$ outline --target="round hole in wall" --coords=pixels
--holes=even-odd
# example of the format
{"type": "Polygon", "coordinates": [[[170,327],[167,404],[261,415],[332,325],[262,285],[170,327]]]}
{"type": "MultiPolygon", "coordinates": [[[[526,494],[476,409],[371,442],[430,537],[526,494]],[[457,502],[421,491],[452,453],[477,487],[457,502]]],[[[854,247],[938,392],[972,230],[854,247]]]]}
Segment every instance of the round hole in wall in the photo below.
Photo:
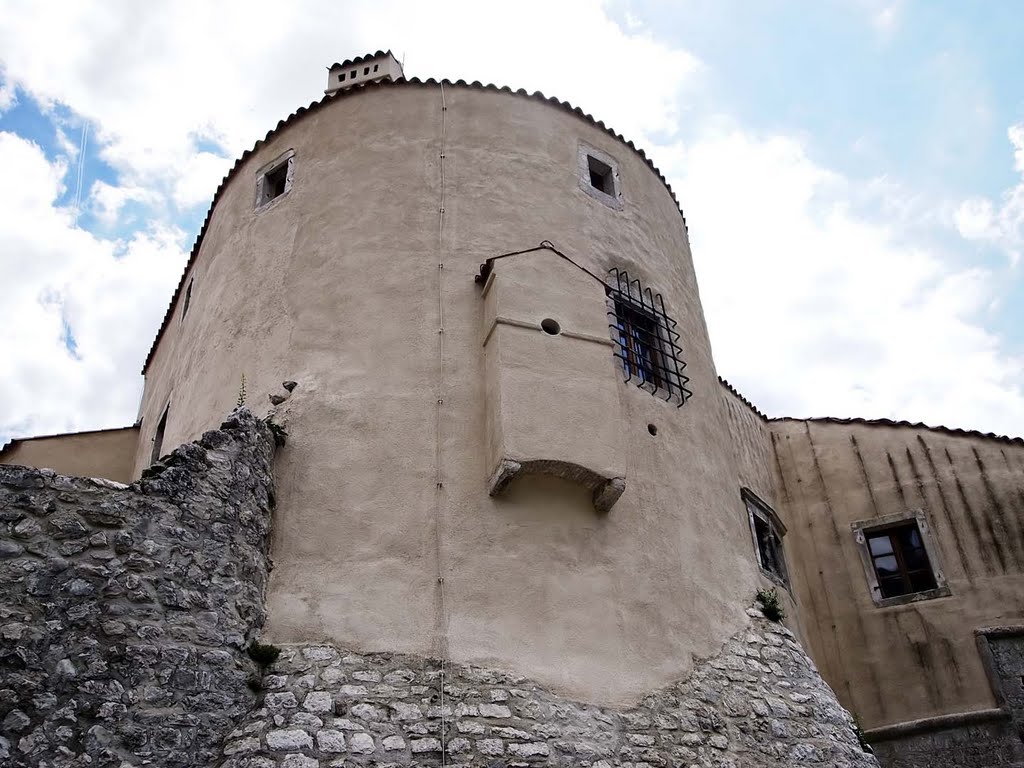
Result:
{"type": "Polygon", "coordinates": [[[656,425],[652,424],[648,424],[647,428],[649,433],[653,436],[657,435],[658,429],[656,425]]]}
{"type": "Polygon", "coordinates": [[[550,318],[546,318],[541,321],[541,327],[544,332],[550,335],[557,335],[561,332],[560,324],[555,320],[550,318]]]}

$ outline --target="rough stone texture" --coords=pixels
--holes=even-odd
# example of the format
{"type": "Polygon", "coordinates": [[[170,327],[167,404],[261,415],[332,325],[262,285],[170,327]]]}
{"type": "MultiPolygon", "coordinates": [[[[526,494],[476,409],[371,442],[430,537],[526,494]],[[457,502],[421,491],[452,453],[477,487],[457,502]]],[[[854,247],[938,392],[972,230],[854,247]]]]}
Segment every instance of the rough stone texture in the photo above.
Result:
{"type": "MultiPolygon", "coordinates": [[[[256,700],[246,683],[260,672],[244,651],[264,621],[264,588],[268,573],[267,545],[274,496],[270,470],[274,442],[270,431],[244,408],[232,415],[222,428],[172,452],[132,486],[58,475],[51,471],[0,465],[0,764],[7,766],[200,766],[213,764],[227,733],[256,700]]],[[[300,749],[310,744],[306,731],[298,729],[300,749]]]]}
{"type": "Polygon", "coordinates": [[[1009,719],[954,727],[942,728],[872,743],[881,764],[887,768],[1021,768],[1024,764],[1024,746],[1009,719]]]}
{"type": "Polygon", "coordinates": [[[448,664],[443,673],[437,660],[387,654],[360,655],[330,646],[288,646],[263,680],[263,699],[227,740],[221,768],[270,768],[294,765],[328,768],[343,766],[441,766],[443,744],[447,763],[478,766],[582,766],[590,768],[688,766],[727,768],[814,764],[839,768],[868,768],[879,764],[859,747],[850,716],[839,704],[791,633],[752,610],[750,626],[728,641],[720,654],[699,664],[689,679],[650,694],[637,707],[618,711],[560,698],[519,677],[481,668],[448,664]],[[311,715],[300,702],[320,702],[330,697],[334,710],[311,715]]]}

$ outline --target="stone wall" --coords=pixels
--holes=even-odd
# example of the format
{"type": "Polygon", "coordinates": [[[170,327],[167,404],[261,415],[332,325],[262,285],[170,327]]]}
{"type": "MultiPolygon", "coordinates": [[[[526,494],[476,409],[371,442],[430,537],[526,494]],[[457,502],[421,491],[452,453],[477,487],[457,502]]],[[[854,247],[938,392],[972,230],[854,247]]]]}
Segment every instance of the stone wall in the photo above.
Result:
{"type": "Polygon", "coordinates": [[[721,653],[698,664],[691,678],[648,695],[634,709],[618,710],[584,704],[555,695],[519,677],[476,667],[448,665],[418,657],[383,654],[357,654],[330,646],[288,646],[264,678],[260,703],[226,741],[222,768],[328,768],[344,766],[436,766],[445,763],[478,766],[589,766],[593,768],[687,766],[730,768],[814,764],[845,768],[877,766],[875,759],[860,748],[848,713],[841,707],[789,630],[751,610],[751,625],[727,642],[721,653]]]}
{"type": "Polygon", "coordinates": [[[0,764],[7,766],[212,766],[223,737],[257,700],[250,688],[260,673],[245,651],[264,621],[264,588],[268,573],[267,545],[273,499],[270,465],[274,443],[270,431],[248,411],[240,410],[217,430],[167,456],[133,486],[58,475],[48,470],[0,465],[0,764]]]}

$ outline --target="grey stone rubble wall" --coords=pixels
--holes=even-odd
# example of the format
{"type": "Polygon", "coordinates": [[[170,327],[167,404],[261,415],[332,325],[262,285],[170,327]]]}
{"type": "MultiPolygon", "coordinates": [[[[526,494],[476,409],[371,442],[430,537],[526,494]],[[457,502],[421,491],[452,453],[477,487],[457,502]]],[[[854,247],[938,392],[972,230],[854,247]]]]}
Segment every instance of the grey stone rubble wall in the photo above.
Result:
{"type": "Polygon", "coordinates": [[[46,470],[0,465],[0,764],[7,766],[213,766],[224,737],[257,701],[247,682],[258,680],[259,670],[244,651],[264,621],[264,588],[268,573],[267,549],[273,494],[270,466],[275,443],[268,428],[243,408],[219,429],[171,453],[132,486],[61,476],[46,470]]]}
{"type": "Polygon", "coordinates": [[[720,655],[700,663],[689,679],[648,695],[633,709],[615,710],[562,699],[520,677],[474,667],[446,664],[442,702],[440,664],[434,660],[384,654],[360,655],[330,646],[288,646],[264,678],[260,704],[228,738],[220,768],[318,768],[346,766],[441,766],[443,738],[446,763],[477,766],[588,766],[592,768],[686,766],[729,768],[818,764],[843,768],[878,766],[875,758],[861,750],[849,717],[790,632],[752,609],[750,627],[727,642],[720,655]]]}

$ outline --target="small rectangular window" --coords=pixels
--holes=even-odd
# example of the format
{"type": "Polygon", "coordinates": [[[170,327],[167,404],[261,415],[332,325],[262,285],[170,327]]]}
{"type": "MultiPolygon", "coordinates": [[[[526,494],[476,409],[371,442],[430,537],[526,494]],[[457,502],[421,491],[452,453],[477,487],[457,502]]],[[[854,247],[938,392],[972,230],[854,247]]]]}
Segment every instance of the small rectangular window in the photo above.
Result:
{"type": "Polygon", "coordinates": [[[936,580],[916,521],[908,522],[881,530],[865,531],[866,541],[882,598],[889,598],[936,589],[936,580]]]}
{"type": "Polygon", "coordinates": [[[153,440],[153,446],[151,454],[151,464],[156,463],[162,455],[162,445],[164,438],[169,408],[169,403],[165,408],[156,428],[153,440]]]}
{"type": "Polygon", "coordinates": [[[338,76],[338,78],[339,82],[343,82],[345,79],[345,73],[340,73],[338,76]]]}
{"type": "Polygon", "coordinates": [[[872,601],[877,607],[886,607],[948,596],[951,592],[941,568],[940,553],[935,544],[927,514],[922,510],[917,509],[893,513],[851,523],[872,601]]]}
{"type": "Polygon", "coordinates": [[[663,366],[656,320],[649,314],[636,307],[620,301],[615,303],[615,312],[620,348],[623,352],[622,363],[627,376],[636,376],[642,382],[651,384],[656,388],[661,386],[663,366]]]}
{"type": "Polygon", "coordinates": [[[366,75],[368,75],[370,71],[370,68],[365,66],[363,74],[366,75]]]}
{"type": "Polygon", "coordinates": [[[614,181],[612,168],[607,164],[592,156],[588,156],[587,160],[591,186],[599,191],[609,195],[614,195],[614,181]]]}
{"type": "Polygon", "coordinates": [[[358,72],[359,71],[355,70],[350,73],[350,79],[355,79],[357,76],[358,72]]]}
{"type": "Polygon", "coordinates": [[[182,313],[181,317],[183,322],[189,309],[194,279],[193,277],[189,282],[186,291],[183,303],[182,313]]]}
{"type": "Polygon", "coordinates": [[[746,506],[758,564],[764,573],[788,589],[789,583],[783,545],[784,528],[772,509],[754,494],[744,488],[741,494],[746,506]]]}
{"type": "Polygon", "coordinates": [[[257,172],[256,210],[259,211],[273,201],[289,192],[291,188],[294,165],[294,150],[289,150],[257,172]]]}
{"type": "Polygon", "coordinates": [[[373,72],[377,73],[379,66],[378,64],[374,64],[373,67],[373,72]]]}

